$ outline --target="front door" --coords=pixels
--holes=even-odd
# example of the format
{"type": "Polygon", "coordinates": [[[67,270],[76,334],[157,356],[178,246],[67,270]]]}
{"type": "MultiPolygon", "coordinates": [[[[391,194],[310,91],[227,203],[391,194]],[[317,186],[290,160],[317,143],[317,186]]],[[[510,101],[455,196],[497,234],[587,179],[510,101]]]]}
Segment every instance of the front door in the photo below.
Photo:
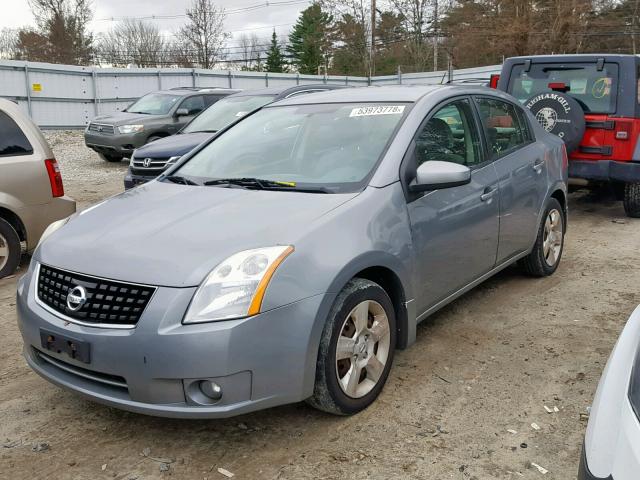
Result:
{"type": "Polygon", "coordinates": [[[423,162],[431,160],[449,161],[466,165],[472,170],[470,184],[432,191],[409,199],[408,207],[416,258],[415,272],[417,288],[417,309],[420,314],[491,270],[495,266],[498,241],[499,192],[496,172],[493,164],[485,159],[480,138],[480,133],[468,98],[462,98],[440,107],[427,119],[417,134],[414,143],[414,150],[408,158],[410,172],[423,162]]]}

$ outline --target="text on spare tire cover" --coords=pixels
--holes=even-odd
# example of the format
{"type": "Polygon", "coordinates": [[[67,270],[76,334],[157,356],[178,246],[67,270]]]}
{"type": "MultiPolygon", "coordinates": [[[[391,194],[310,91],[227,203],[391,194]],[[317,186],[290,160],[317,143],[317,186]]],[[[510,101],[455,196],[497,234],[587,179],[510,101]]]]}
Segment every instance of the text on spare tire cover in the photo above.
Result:
{"type": "MultiPolygon", "coordinates": [[[[571,123],[571,120],[558,118],[556,111],[549,107],[545,107],[536,114],[536,118],[541,125],[547,132],[551,132],[557,123],[571,123]]],[[[529,100],[526,106],[529,110],[538,102],[542,100],[549,99],[558,102],[564,109],[565,113],[569,113],[571,111],[571,107],[565,98],[554,93],[543,93],[529,100]]],[[[558,132],[557,135],[560,138],[564,138],[564,132],[558,132]]]]}

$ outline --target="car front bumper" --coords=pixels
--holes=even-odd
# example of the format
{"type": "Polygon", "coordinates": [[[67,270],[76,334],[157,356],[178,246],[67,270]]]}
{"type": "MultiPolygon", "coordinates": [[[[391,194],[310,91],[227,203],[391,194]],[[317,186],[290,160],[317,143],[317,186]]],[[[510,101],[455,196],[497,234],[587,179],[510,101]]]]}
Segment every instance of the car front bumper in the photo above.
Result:
{"type": "Polygon", "coordinates": [[[132,153],[134,149],[140,147],[146,143],[148,132],[143,132],[132,134],[119,134],[116,126],[116,133],[111,135],[105,134],[100,134],[85,130],[84,134],[85,144],[88,147],[99,153],[110,155],[117,155],[125,157],[129,157],[132,153]]]}
{"type": "Polygon", "coordinates": [[[159,287],[135,328],[127,329],[95,328],[68,322],[44,309],[36,300],[32,266],[19,283],[17,305],[19,326],[24,342],[24,355],[30,367],[47,380],[103,404],[143,414],[181,418],[222,418],[274,406],[303,400],[312,394],[319,337],[318,323],[326,295],[317,295],[244,319],[189,325],[182,325],[181,321],[196,288],[177,288],[159,287]],[[64,353],[53,352],[42,347],[40,337],[41,329],[63,337],[86,342],[90,345],[90,365],[74,360],[64,353]],[[198,385],[203,380],[215,381],[222,389],[222,397],[218,402],[201,395],[198,385]]]}
{"type": "Polygon", "coordinates": [[[569,165],[568,170],[569,174],[569,178],[580,178],[588,180],[601,181],[615,181],[629,183],[635,183],[640,182],[640,162],[607,160],[588,161],[576,160],[569,160],[569,165]]]}
{"type": "Polygon", "coordinates": [[[139,175],[132,172],[130,167],[124,178],[124,185],[125,189],[129,189],[134,187],[148,182],[154,179],[159,175],[163,173],[162,170],[155,175],[139,175]]]}

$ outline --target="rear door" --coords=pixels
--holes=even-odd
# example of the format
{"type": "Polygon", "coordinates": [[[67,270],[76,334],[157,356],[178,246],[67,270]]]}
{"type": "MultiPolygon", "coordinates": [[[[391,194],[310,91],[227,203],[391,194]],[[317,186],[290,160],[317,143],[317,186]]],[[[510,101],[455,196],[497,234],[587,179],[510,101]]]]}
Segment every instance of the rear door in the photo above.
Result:
{"type": "Polygon", "coordinates": [[[544,148],[536,143],[525,113],[522,108],[506,101],[492,97],[479,97],[474,98],[484,128],[490,158],[494,163],[498,178],[500,193],[500,231],[497,263],[499,264],[531,247],[537,231],[539,214],[547,192],[547,168],[544,148]]]}

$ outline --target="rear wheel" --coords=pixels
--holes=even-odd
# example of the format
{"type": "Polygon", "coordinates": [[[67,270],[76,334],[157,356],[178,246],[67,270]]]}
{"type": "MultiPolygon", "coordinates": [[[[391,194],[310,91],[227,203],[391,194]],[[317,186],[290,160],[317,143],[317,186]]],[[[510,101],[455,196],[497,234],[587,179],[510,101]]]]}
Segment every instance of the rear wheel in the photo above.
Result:
{"type": "Polygon", "coordinates": [[[124,157],[116,154],[109,154],[98,152],[99,157],[104,160],[108,162],[113,162],[113,163],[117,162],[121,162],[124,157]]]}
{"type": "Polygon", "coordinates": [[[550,275],[555,272],[559,264],[563,249],[564,242],[565,220],[564,211],[556,198],[551,198],[544,213],[542,222],[539,228],[535,244],[530,254],[522,260],[521,264],[525,272],[532,276],[541,277],[550,275]]]}
{"type": "Polygon", "coordinates": [[[323,331],[317,361],[314,394],[308,401],[314,407],[327,412],[340,415],[348,415],[356,413],[366,408],[377,398],[385,383],[390,370],[395,350],[396,336],[396,325],[393,305],[387,293],[377,284],[365,279],[355,278],[349,282],[337,297],[323,331]]]}
{"type": "Polygon", "coordinates": [[[628,183],[625,185],[623,203],[626,214],[630,217],[636,218],[640,218],[640,183],[628,183]]]}
{"type": "Polygon", "coordinates": [[[21,245],[19,236],[13,226],[0,217],[0,278],[3,278],[15,272],[19,265],[21,254],[21,245]]]}

